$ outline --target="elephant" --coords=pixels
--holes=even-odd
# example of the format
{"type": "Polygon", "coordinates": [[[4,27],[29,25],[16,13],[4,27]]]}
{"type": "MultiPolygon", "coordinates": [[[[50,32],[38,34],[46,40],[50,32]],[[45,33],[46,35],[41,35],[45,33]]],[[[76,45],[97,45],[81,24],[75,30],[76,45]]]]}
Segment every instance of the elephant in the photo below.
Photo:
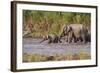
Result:
{"type": "Polygon", "coordinates": [[[72,27],[68,26],[69,25],[64,25],[62,28],[60,36],[60,40],[61,39],[64,37],[66,37],[66,40],[65,41],[70,43],[70,41],[71,43],[73,39],[75,43],[76,42],[76,38],[73,31],[72,27]]]}
{"type": "Polygon", "coordinates": [[[61,41],[59,36],[58,35],[48,34],[50,35],[43,36],[43,40],[40,42],[43,42],[47,40],[48,40],[48,43],[61,43],[63,41],[61,41]]]}
{"type": "Polygon", "coordinates": [[[87,34],[86,33],[86,38],[84,39],[88,42],[91,42],[91,34],[89,30],[87,34]]]}
{"type": "Polygon", "coordinates": [[[71,24],[67,25],[64,25],[63,29],[62,27],[60,38],[67,36],[67,40],[66,38],[67,42],[69,42],[69,43],[73,41],[76,42],[81,41],[79,42],[84,42],[85,43],[90,42],[91,38],[91,35],[89,31],[86,27],[85,25],[81,24],[71,24]]]}

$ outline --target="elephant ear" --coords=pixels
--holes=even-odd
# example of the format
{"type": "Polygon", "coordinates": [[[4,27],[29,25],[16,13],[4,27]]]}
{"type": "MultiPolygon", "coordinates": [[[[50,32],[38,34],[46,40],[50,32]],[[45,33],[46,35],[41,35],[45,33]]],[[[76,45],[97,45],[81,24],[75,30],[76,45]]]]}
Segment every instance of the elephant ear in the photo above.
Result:
{"type": "Polygon", "coordinates": [[[72,31],[72,27],[69,26],[68,29],[68,33],[72,31]]]}
{"type": "Polygon", "coordinates": [[[66,32],[68,28],[67,24],[63,29],[63,32],[66,32]]]}

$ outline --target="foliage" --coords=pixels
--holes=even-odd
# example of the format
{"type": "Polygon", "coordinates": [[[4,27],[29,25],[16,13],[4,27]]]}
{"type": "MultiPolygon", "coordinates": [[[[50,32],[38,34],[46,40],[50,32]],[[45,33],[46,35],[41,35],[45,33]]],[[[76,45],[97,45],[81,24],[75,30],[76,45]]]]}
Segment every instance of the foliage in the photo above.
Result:
{"type": "Polygon", "coordinates": [[[60,32],[60,30],[63,25],[72,24],[84,24],[90,27],[91,23],[91,14],[87,13],[83,13],[69,12],[62,12],[48,11],[43,11],[29,10],[23,10],[23,30],[26,31],[30,31],[32,32],[27,35],[24,36],[39,37],[41,37],[43,35],[50,34],[54,34],[58,35],[60,32]]]}

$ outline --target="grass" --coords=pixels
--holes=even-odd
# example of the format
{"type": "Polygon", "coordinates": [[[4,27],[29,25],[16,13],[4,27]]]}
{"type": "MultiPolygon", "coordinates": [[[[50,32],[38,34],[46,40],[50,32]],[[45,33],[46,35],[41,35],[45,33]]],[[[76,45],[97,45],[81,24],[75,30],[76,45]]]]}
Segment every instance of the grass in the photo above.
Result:
{"type": "Polygon", "coordinates": [[[40,37],[41,39],[41,35],[43,36],[48,34],[52,34],[57,35],[61,32],[60,30],[60,28],[61,30],[64,25],[73,24],[83,24],[89,27],[90,29],[91,25],[91,14],[89,13],[85,13],[69,12],[65,12],[51,11],[47,11],[31,10],[23,10],[23,31],[30,31],[32,32],[28,34],[23,36],[24,37],[40,37]]]}
{"type": "Polygon", "coordinates": [[[84,52],[78,52],[80,53],[70,54],[56,54],[51,56],[42,54],[30,54],[24,53],[23,56],[23,62],[38,62],[51,61],[58,61],[71,60],[82,60],[91,59],[90,55],[88,53],[84,52]]]}

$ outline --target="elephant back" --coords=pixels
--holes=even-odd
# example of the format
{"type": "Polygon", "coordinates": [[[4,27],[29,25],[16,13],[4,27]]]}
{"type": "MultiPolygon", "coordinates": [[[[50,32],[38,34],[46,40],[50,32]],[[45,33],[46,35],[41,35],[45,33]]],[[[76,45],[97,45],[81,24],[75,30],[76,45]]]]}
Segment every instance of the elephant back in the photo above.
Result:
{"type": "Polygon", "coordinates": [[[80,32],[83,31],[83,24],[70,24],[69,27],[71,27],[75,36],[78,37],[80,37],[80,32]]]}

